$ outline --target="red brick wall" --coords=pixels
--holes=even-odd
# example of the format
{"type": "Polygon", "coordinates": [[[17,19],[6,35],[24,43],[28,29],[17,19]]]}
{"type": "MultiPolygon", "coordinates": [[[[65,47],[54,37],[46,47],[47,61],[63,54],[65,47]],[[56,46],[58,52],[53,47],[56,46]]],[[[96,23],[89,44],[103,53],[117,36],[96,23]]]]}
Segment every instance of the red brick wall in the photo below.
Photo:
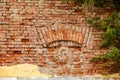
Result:
{"type": "Polygon", "coordinates": [[[100,14],[104,16],[109,15],[104,12],[109,10],[98,9],[90,7],[86,9],[82,8],[78,8],[73,5],[75,4],[62,4],[62,0],[9,0],[0,0],[0,65],[2,66],[7,65],[11,65],[25,63],[37,64],[38,66],[46,68],[52,72],[53,74],[64,75],[72,75],[76,76],[78,75],[95,73],[99,72],[89,61],[92,57],[96,56],[96,55],[104,53],[105,50],[100,50],[98,46],[98,45],[102,40],[101,36],[102,32],[98,32],[100,31],[91,27],[87,24],[87,19],[97,14],[100,14]]]}

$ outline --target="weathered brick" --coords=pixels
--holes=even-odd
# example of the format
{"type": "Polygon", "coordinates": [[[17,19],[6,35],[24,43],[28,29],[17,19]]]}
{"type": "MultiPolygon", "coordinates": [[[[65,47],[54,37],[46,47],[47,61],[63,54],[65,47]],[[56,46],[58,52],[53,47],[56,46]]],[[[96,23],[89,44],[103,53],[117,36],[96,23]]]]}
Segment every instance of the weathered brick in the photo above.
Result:
{"type": "Polygon", "coordinates": [[[64,75],[68,74],[71,75],[78,76],[82,74],[91,74],[95,72],[100,72],[102,71],[97,71],[97,70],[96,66],[93,70],[90,63],[88,63],[89,59],[99,54],[103,54],[106,50],[100,50],[100,48],[97,44],[101,43],[102,39],[102,36],[103,32],[98,29],[91,28],[89,24],[87,24],[87,20],[91,17],[100,13],[103,12],[102,16],[105,18],[111,13],[109,12],[104,12],[106,10],[102,9],[95,9],[93,13],[92,11],[94,10],[90,7],[87,11],[87,8],[86,11],[82,8],[81,7],[77,9],[72,3],[68,3],[62,4],[62,1],[58,0],[48,1],[50,0],[0,0],[0,65],[11,65],[21,63],[29,63],[36,64],[40,66],[50,68],[52,73],[53,74],[57,74],[64,75]],[[59,50],[63,46],[64,46],[68,47],[66,52],[66,49],[60,50],[62,51],[58,53],[56,57],[55,51],[59,50]],[[67,53],[71,53],[69,57],[67,53]],[[18,53],[23,53],[21,54],[16,54],[18,53]],[[39,50],[40,48],[40,51],[36,51],[39,50]],[[61,54],[64,53],[65,55],[61,54]],[[70,58],[69,60],[67,59],[70,58]]]}

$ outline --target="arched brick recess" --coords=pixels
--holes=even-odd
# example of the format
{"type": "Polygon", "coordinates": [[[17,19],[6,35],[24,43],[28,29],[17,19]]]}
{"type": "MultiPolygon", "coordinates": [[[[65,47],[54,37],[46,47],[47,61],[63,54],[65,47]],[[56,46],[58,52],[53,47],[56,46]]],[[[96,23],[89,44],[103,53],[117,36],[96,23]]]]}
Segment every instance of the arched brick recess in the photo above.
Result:
{"type": "Polygon", "coordinates": [[[45,55],[47,60],[46,61],[47,68],[53,73],[58,75],[65,74],[76,74],[78,75],[83,74],[85,69],[84,68],[86,64],[84,64],[85,57],[86,53],[85,55],[81,49],[91,42],[88,43],[88,39],[89,37],[91,38],[90,28],[84,27],[72,26],[66,25],[68,26],[64,25],[60,26],[58,26],[62,24],[60,24],[57,26],[49,27],[45,27],[37,28],[40,30],[38,30],[40,42],[39,44],[41,44],[46,50],[43,51],[45,55]],[[65,67],[65,72],[64,70],[65,67]]]}
{"type": "Polygon", "coordinates": [[[38,32],[39,34],[40,43],[38,44],[44,44],[44,46],[46,46],[50,44],[55,41],[60,41],[64,40],[62,41],[66,40],[75,42],[81,45],[84,45],[85,46],[89,35],[92,35],[88,33],[90,32],[89,31],[90,29],[86,27],[85,29],[85,27],[71,26],[68,25],[67,28],[64,24],[62,27],[59,27],[59,24],[58,27],[46,27],[40,28],[38,32]]]}
{"type": "Polygon", "coordinates": [[[67,30],[63,29],[64,30],[53,30],[45,32],[46,33],[42,35],[44,35],[44,37],[46,44],[48,44],[54,41],[56,41],[59,40],[57,41],[62,40],[69,40],[77,42],[80,44],[82,44],[84,39],[84,34],[71,30],[67,30]]]}

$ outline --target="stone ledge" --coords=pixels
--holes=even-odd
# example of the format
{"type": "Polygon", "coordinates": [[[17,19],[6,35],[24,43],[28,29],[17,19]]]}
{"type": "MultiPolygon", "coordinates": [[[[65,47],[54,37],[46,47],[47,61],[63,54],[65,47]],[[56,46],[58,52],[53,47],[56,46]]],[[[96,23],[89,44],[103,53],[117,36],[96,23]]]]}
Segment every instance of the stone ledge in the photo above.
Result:
{"type": "Polygon", "coordinates": [[[0,78],[0,80],[120,80],[120,78],[102,78],[88,77],[85,76],[81,77],[60,77],[46,78],[39,77],[33,78],[15,78],[17,77],[9,78],[0,78]]]}

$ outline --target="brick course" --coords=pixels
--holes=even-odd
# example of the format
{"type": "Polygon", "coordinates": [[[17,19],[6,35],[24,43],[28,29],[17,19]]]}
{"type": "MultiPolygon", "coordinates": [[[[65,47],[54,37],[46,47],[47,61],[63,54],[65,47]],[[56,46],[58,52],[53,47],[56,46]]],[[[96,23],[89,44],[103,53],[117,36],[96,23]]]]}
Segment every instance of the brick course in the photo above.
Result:
{"type": "Polygon", "coordinates": [[[97,14],[100,14],[104,16],[102,17],[106,17],[111,11],[108,9],[103,10],[95,8],[91,8],[91,7],[86,9],[82,8],[77,8],[74,4],[70,3],[68,3],[62,4],[61,0],[29,0],[0,0],[0,66],[17,64],[26,63],[36,64],[41,67],[44,67],[51,71],[52,74],[63,75],[70,75],[77,76],[85,74],[90,74],[97,73],[96,69],[92,68],[94,65],[89,62],[90,59],[95,56],[99,54],[101,54],[105,52],[105,50],[100,50],[98,43],[101,43],[102,39],[102,35],[103,31],[99,32],[99,29],[95,29],[91,27],[87,23],[87,19],[97,14]],[[107,14],[104,12],[107,11],[107,14]]]}

